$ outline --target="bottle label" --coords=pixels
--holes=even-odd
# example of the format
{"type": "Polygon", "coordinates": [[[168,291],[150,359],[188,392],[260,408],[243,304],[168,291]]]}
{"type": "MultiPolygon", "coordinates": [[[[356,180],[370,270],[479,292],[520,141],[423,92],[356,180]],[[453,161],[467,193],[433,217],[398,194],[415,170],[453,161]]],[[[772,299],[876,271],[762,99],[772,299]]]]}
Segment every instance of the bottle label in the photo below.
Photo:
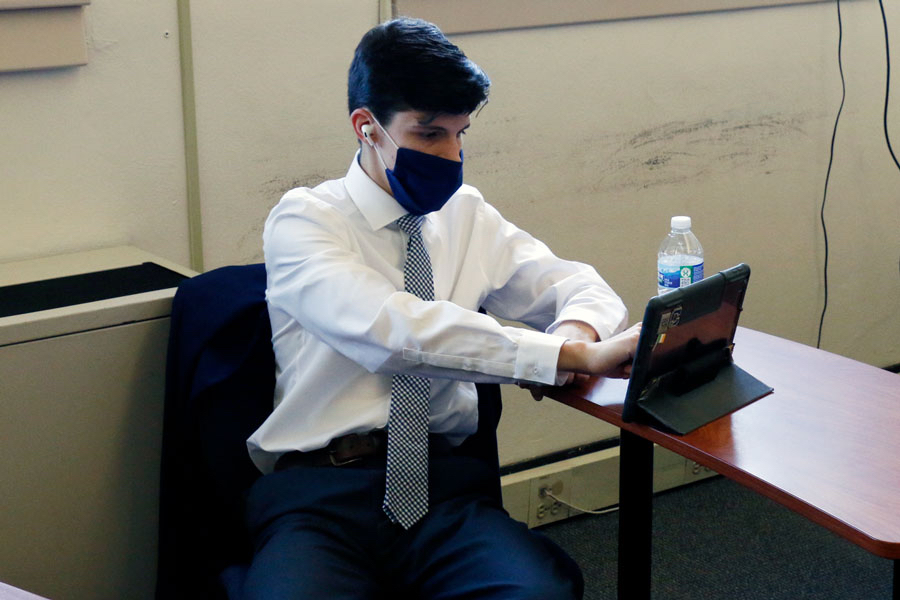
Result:
{"type": "Polygon", "coordinates": [[[686,286],[703,279],[703,262],[693,266],[687,265],[683,266],[659,264],[658,269],[658,286],[673,289],[686,286]]]}

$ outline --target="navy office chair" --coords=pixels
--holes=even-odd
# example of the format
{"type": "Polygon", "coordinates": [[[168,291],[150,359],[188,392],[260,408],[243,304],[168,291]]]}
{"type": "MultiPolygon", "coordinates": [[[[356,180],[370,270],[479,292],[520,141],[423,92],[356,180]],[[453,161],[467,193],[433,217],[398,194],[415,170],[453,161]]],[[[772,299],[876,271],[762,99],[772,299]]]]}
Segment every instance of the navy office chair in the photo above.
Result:
{"type": "MultiPolygon", "coordinates": [[[[271,412],[274,389],[274,357],[271,344],[271,329],[265,302],[266,273],[263,264],[222,267],[182,282],[174,296],[168,353],[161,478],[157,600],[238,599],[252,551],[243,523],[244,493],[260,475],[248,456],[245,442],[271,412]]],[[[479,385],[479,429],[457,451],[485,460],[497,472],[496,499],[500,501],[499,468],[496,433],[501,411],[499,384],[479,385]]]]}

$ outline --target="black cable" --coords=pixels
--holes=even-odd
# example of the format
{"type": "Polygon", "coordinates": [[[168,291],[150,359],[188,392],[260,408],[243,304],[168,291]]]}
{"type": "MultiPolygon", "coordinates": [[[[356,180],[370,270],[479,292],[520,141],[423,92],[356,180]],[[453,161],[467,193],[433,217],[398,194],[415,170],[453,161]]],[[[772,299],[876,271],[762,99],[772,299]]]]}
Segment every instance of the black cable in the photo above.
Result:
{"type": "MultiPolygon", "coordinates": [[[[890,60],[890,50],[888,34],[888,26],[884,9],[883,0],[879,0],[879,5],[883,23],[886,58],[886,82],[885,97],[883,117],[883,126],[886,143],[892,158],[896,166],[900,169],[900,164],[894,151],[891,143],[888,122],[888,114],[890,94],[890,73],[891,69],[890,60]]],[[[898,261],[898,270],[900,270],[900,261],[898,261]]]]}
{"type": "Polygon", "coordinates": [[[890,50],[888,34],[888,26],[884,9],[883,0],[879,0],[879,5],[883,22],[886,57],[886,85],[883,118],[883,123],[884,133],[887,145],[892,158],[898,169],[900,169],[900,162],[895,154],[891,144],[888,123],[889,93],[890,95],[890,74],[891,70],[890,55],[890,50]]]}
{"type": "Polygon", "coordinates": [[[839,31],[838,44],[838,64],[842,88],[841,102],[835,119],[830,146],[830,152],[820,213],[820,217],[824,239],[825,254],[823,271],[824,285],[824,297],[823,308],[821,313],[816,347],[820,349],[824,320],[828,305],[828,274],[829,248],[825,216],[825,209],[831,172],[833,164],[836,134],[846,95],[846,87],[842,63],[842,20],[840,6],[840,0],[836,0],[839,31]]]}

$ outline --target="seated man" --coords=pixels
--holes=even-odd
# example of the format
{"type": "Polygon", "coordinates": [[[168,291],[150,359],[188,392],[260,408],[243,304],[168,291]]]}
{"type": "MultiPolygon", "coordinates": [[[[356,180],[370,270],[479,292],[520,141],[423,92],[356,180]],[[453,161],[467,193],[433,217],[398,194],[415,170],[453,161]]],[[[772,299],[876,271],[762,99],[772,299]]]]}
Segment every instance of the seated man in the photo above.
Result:
{"type": "Polygon", "coordinates": [[[591,266],[557,259],[545,245],[503,219],[476,189],[462,184],[462,140],[472,113],[486,101],[490,79],[431,23],[403,18],[375,27],[359,43],[349,73],[349,119],[360,146],[344,178],[289,191],[271,212],[263,234],[268,283],[267,294],[277,366],[274,412],[248,441],[252,458],[263,473],[248,495],[248,523],[256,548],[244,595],[253,599],[322,598],[580,598],[583,586],[577,567],[553,543],[510,518],[496,499],[496,474],[479,461],[453,452],[479,426],[475,382],[515,383],[532,386],[561,384],[576,373],[623,376],[637,344],[638,326],[621,333],[627,317],[623,303],[591,266]],[[492,317],[478,312],[479,308],[539,330],[502,326],[492,317]]]}

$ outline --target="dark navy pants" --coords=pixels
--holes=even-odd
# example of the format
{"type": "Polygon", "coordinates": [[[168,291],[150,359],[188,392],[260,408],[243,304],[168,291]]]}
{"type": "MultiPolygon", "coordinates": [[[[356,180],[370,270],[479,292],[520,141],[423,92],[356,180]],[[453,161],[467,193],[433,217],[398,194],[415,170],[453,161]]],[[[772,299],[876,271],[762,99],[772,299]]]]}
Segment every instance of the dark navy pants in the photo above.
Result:
{"type": "Polygon", "coordinates": [[[421,599],[581,599],[584,583],[578,567],[556,544],[507,516],[495,496],[496,474],[476,458],[448,455],[430,459],[430,512],[407,532],[389,521],[381,509],[384,492],[384,459],[375,459],[360,466],[328,467],[296,467],[261,477],[249,492],[247,514],[248,524],[256,550],[243,592],[247,600],[416,598],[421,599]]]}

